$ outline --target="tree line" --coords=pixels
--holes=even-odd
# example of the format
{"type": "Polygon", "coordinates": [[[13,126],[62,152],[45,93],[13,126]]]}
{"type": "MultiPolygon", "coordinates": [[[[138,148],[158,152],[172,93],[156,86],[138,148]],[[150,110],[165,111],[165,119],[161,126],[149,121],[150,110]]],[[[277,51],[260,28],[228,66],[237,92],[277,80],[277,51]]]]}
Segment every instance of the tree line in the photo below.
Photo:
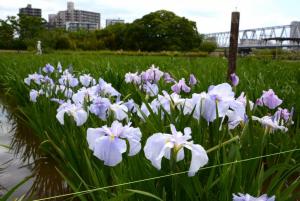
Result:
{"type": "Polygon", "coordinates": [[[184,17],[180,17],[172,12],[164,10],[154,11],[131,23],[110,25],[103,29],[93,31],[81,30],[71,32],[63,29],[49,29],[45,20],[42,18],[24,15],[14,16],[10,16],[4,20],[0,20],[0,49],[16,49],[21,50],[26,49],[31,50],[35,49],[37,40],[42,41],[43,50],[122,50],[145,51],[200,51],[198,50],[210,52],[216,48],[216,43],[211,41],[205,41],[202,35],[198,33],[196,23],[184,17]]]}

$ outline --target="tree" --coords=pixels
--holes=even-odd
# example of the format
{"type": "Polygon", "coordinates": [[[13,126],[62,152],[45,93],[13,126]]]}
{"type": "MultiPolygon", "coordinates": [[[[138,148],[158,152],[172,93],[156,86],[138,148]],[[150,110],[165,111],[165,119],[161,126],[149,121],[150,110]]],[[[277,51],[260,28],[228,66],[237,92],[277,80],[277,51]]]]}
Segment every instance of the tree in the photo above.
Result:
{"type": "Polygon", "coordinates": [[[127,31],[126,39],[136,44],[131,46],[138,47],[142,50],[150,51],[173,50],[190,50],[199,47],[201,40],[200,36],[197,31],[196,23],[187,19],[183,17],[179,17],[172,12],[164,10],[158,10],[160,11],[153,12],[144,16],[140,19],[134,21],[130,26],[130,32],[127,31]]]}
{"type": "Polygon", "coordinates": [[[1,20],[0,18],[0,48],[3,49],[24,49],[24,45],[20,40],[16,39],[15,35],[17,35],[19,30],[19,27],[17,18],[14,16],[7,16],[7,19],[5,20],[1,20]]]}
{"type": "Polygon", "coordinates": [[[14,30],[12,25],[10,24],[8,19],[6,20],[0,20],[0,48],[3,49],[11,49],[13,45],[14,30]]]}
{"type": "Polygon", "coordinates": [[[39,34],[46,29],[46,21],[42,18],[34,16],[23,15],[19,15],[19,19],[18,23],[19,27],[19,35],[20,39],[24,40],[25,39],[32,39],[38,37],[39,34]]]}
{"type": "Polygon", "coordinates": [[[217,43],[214,41],[206,40],[202,42],[200,46],[200,50],[203,51],[207,52],[209,53],[214,51],[217,47],[217,43]]]}

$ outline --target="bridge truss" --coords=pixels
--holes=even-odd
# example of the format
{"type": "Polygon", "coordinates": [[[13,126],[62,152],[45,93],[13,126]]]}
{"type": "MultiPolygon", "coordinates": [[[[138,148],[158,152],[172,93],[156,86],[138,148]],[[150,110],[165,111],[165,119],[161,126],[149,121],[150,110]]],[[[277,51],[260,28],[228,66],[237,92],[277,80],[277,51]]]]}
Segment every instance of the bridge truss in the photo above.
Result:
{"type": "MultiPolygon", "coordinates": [[[[239,31],[238,48],[264,48],[287,47],[300,47],[300,25],[284,25],[282,26],[276,26],[259,28],[242,30],[239,31]]],[[[217,42],[218,46],[222,48],[229,47],[230,32],[220,32],[216,33],[209,33],[204,35],[207,40],[212,40],[217,42]]]]}

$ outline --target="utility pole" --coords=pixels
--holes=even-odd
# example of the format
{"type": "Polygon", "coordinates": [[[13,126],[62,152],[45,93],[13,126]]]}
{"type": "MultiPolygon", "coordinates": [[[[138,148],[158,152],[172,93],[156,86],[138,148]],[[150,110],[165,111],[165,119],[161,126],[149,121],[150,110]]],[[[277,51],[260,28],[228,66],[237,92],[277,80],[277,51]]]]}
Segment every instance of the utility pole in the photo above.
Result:
{"type": "Polygon", "coordinates": [[[230,41],[229,51],[228,62],[228,70],[227,75],[228,79],[230,78],[230,74],[235,73],[236,69],[236,63],[238,46],[238,42],[239,26],[240,13],[238,12],[232,12],[231,18],[231,22],[230,41]]]}

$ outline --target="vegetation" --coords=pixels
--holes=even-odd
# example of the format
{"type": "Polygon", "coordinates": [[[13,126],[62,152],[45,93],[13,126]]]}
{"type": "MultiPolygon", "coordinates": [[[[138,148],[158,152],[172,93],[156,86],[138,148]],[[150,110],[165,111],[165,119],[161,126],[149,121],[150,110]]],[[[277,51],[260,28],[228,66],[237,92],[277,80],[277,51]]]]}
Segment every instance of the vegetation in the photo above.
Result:
{"type": "MultiPolygon", "coordinates": [[[[232,200],[232,193],[242,192],[257,196],[266,193],[270,196],[276,194],[276,200],[285,201],[292,201],[299,197],[299,192],[295,189],[299,188],[300,154],[296,152],[259,158],[239,163],[234,162],[248,159],[254,157],[291,150],[299,147],[299,116],[300,104],[298,100],[300,89],[300,71],[298,62],[290,62],[245,58],[238,61],[238,74],[240,78],[240,84],[235,88],[236,98],[244,90],[248,100],[254,101],[261,96],[262,91],[272,88],[284,103],[279,107],[288,108],[294,107],[295,111],[293,119],[294,123],[286,133],[279,131],[270,134],[257,122],[251,120],[251,115],[260,116],[276,112],[261,106],[251,111],[248,104],[247,111],[249,122],[230,131],[225,122],[220,129],[221,118],[208,125],[205,119],[196,120],[176,109],[162,120],[161,113],[151,115],[144,121],[135,115],[130,116],[131,126],[140,128],[142,135],[141,143],[143,148],[148,137],[157,132],[170,133],[169,124],[173,123],[178,131],[182,131],[186,127],[191,127],[194,142],[203,146],[208,151],[209,163],[193,177],[188,177],[186,173],[170,177],[165,177],[121,186],[117,186],[87,193],[74,195],[81,200],[148,200],[152,199],[165,200],[232,200]],[[277,79],[282,76],[289,79],[277,79]]],[[[163,159],[162,167],[160,171],[153,167],[150,161],[145,158],[143,151],[132,157],[123,154],[123,161],[115,167],[109,167],[93,155],[86,140],[87,129],[100,127],[104,125],[110,126],[113,120],[113,116],[104,121],[90,114],[88,121],[82,126],[78,127],[72,118],[66,116],[64,125],[60,124],[55,117],[58,105],[42,95],[35,104],[29,101],[29,87],[25,85],[24,79],[29,73],[38,72],[38,68],[48,63],[55,66],[59,60],[63,67],[71,66],[76,76],[85,73],[89,73],[96,78],[101,77],[109,83],[122,94],[121,99],[125,101],[131,98],[138,104],[153,100],[133,85],[125,83],[124,78],[125,73],[145,70],[152,64],[159,66],[161,70],[169,72],[174,79],[178,80],[183,77],[187,78],[192,72],[198,80],[198,84],[193,87],[191,93],[199,93],[206,90],[211,85],[216,85],[226,81],[226,74],[227,62],[221,58],[190,58],[180,57],[100,55],[96,53],[64,52],[37,56],[26,53],[22,54],[4,53],[0,54],[0,83],[7,93],[18,104],[18,115],[34,130],[36,135],[41,141],[40,148],[44,155],[55,159],[58,165],[58,169],[74,192],[78,192],[86,190],[156,177],[188,170],[191,155],[187,150],[185,160],[171,165],[167,159],[163,159]]],[[[160,94],[162,89],[171,93],[170,84],[159,82],[160,94]]],[[[181,94],[182,97],[190,97],[190,94],[181,94]]],[[[123,119],[124,124],[128,123],[123,119]]]]}
{"type": "MultiPolygon", "coordinates": [[[[0,20],[0,41],[7,41],[3,44],[0,42],[0,49],[27,49],[32,50],[36,48],[36,41],[41,40],[43,48],[47,53],[51,50],[118,50],[161,51],[165,50],[174,51],[198,51],[203,37],[197,31],[196,23],[183,17],[180,17],[171,12],[164,10],[161,10],[147,14],[140,19],[138,19],[131,23],[110,25],[104,29],[92,31],[80,30],[72,33],[62,29],[48,29],[46,25],[45,20],[41,18],[22,15],[18,18],[14,17],[9,17],[5,20],[0,20]]],[[[204,45],[203,51],[212,51],[212,45],[207,50],[207,44],[204,45]]]]}
{"type": "Polygon", "coordinates": [[[206,40],[202,42],[200,46],[200,50],[206,52],[210,53],[216,50],[217,47],[217,43],[213,41],[210,41],[206,40]]]}
{"type": "Polygon", "coordinates": [[[270,59],[288,60],[298,60],[300,59],[300,55],[299,50],[295,49],[296,50],[285,50],[278,48],[274,49],[254,49],[251,55],[252,57],[256,57],[256,58],[269,60],[270,59]]]}

